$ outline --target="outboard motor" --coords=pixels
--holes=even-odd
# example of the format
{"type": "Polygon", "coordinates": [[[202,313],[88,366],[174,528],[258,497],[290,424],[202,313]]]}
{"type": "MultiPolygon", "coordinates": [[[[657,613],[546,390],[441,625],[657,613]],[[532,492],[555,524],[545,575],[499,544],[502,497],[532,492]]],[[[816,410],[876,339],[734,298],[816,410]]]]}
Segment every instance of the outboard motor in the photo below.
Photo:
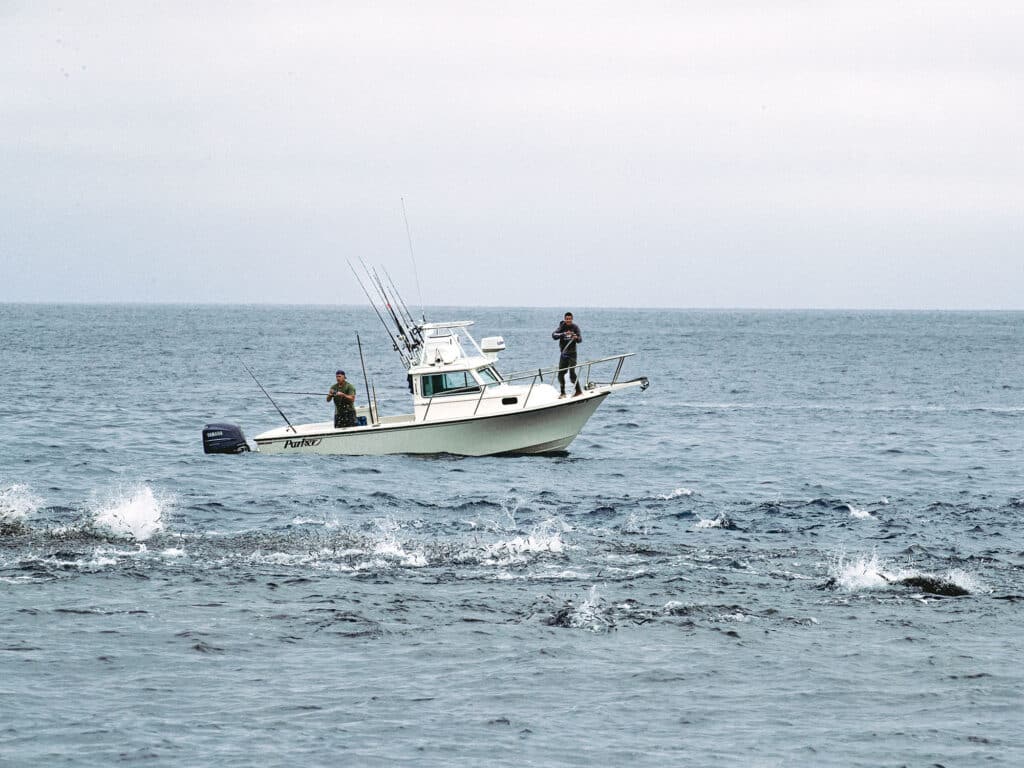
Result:
{"type": "Polygon", "coordinates": [[[213,453],[235,453],[248,452],[250,448],[241,428],[237,425],[226,423],[214,423],[205,425],[202,431],[204,452],[208,454],[213,453]]]}

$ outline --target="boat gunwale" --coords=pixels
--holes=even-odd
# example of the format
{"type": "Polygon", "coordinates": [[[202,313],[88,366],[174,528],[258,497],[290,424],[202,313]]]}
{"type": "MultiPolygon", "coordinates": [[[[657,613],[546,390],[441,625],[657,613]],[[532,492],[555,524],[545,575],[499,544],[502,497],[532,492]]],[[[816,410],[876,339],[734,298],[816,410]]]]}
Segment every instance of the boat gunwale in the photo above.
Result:
{"type": "MultiPolygon", "coordinates": [[[[534,414],[540,411],[572,406],[588,402],[598,397],[606,397],[613,391],[610,387],[586,391],[579,395],[552,403],[500,413],[478,415],[474,416],[407,423],[368,425],[336,429],[325,432],[302,433],[296,432],[273,437],[264,437],[267,433],[252,438],[259,446],[299,438],[309,439],[351,435],[387,431],[397,431],[472,422],[534,414]]],[[[278,427],[282,429],[287,430],[287,427],[278,427]]]]}

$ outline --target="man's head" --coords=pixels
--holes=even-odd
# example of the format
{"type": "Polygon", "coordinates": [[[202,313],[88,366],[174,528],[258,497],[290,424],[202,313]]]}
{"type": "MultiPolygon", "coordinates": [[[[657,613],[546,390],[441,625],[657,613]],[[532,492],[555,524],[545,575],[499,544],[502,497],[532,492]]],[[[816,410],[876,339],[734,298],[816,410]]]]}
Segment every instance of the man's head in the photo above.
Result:
{"type": "Polygon", "coordinates": [[[570,312],[566,312],[564,316],[564,322],[570,325],[573,321],[573,314],[570,312]]]}
{"type": "Polygon", "coordinates": [[[336,373],[337,384],[344,384],[346,380],[346,373],[342,370],[338,370],[336,373]]]}

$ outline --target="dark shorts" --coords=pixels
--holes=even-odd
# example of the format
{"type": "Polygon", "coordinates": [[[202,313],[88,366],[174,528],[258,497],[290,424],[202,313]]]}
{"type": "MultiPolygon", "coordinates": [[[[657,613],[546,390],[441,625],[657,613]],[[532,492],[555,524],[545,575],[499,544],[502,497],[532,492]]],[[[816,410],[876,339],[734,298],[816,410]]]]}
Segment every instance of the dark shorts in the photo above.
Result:
{"type": "Polygon", "coordinates": [[[335,428],[341,428],[352,427],[356,425],[356,416],[354,410],[347,410],[345,411],[336,411],[334,423],[335,428]]]}

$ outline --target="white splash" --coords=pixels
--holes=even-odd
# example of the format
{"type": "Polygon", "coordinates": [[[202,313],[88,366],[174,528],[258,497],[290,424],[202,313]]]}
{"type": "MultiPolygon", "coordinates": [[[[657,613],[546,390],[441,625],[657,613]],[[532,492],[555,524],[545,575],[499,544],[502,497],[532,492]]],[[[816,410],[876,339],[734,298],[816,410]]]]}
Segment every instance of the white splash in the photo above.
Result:
{"type": "Polygon", "coordinates": [[[597,632],[608,627],[609,623],[604,610],[604,601],[598,591],[597,586],[593,585],[586,600],[584,600],[576,610],[574,616],[574,624],[582,628],[587,628],[597,632]]]}
{"type": "Polygon", "coordinates": [[[980,580],[976,576],[961,569],[950,569],[944,574],[943,578],[947,581],[967,591],[972,594],[984,593],[988,593],[992,591],[980,580]]]}
{"type": "Polygon", "coordinates": [[[13,484],[0,491],[0,525],[7,524],[21,523],[43,505],[43,500],[35,495],[28,486],[21,484],[13,484]]]}
{"type": "Polygon", "coordinates": [[[484,547],[485,552],[491,559],[508,558],[524,555],[528,553],[541,553],[545,552],[560,553],[564,551],[564,545],[559,535],[555,534],[551,536],[532,535],[515,537],[510,540],[489,544],[484,547]]]}
{"type": "Polygon", "coordinates": [[[694,525],[694,529],[702,529],[721,528],[726,525],[728,521],[724,514],[720,514],[717,518],[711,519],[700,518],[694,525]]]}
{"type": "Polygon", "coordinates": [[[990,591],[976,576],[960,569],[952,569],[939,576],[915,568],[894,566],[878,558],[877,553],[873,553],[869,556],[863,555],[852,561],[847,561],[845,556],[840,556],[830,568],[830,576],[835,579],[837,585],[851,592],[862,590],[884,588],[900,584],[906,580],[919,578],[930,579],[954,585],[972,594],[990,591]]]}
{"type": "Polygon", "coordinates": [[[622,531],[626,533],[648,535],[650,528],[650,513],[646,511],[635,511],[630,513],[627,519],[622,526],[622,531]]]}
{"type": "Polygon", "coordinates": [[[53,567],[58,567],[64,569],[73,568],[88,572],[94,572],[112,566],[116,566],[123,560],[128,560],[148,556],[148,551],[145,546],[140,544],[136,550],[124,550],[106,546],[95,547],[91,553],[76,557],[70,558],[57,554],[32,558],[35,561],[53,567]]]}
{"type": "Polygon", "coordinates": [[[527,555],[541,553],[562,553],[566,549],[561,532],[572,530],[571,526],[556,518],[551,518],[539,524],[527,534],[483,546],[483,561],[493,564],[507,564],[524,561],[527,555]]]}
{"type": "Polygon", "coordinates": [[[849,511],[849,517],[857,519],[877,519],[871,513],[871,512],[865,509],[861,509],[856,507],[851,504],[846,504],[849,511]]]}
{"type": "Polygon", "coordinates": [[[402,527],[394,518],[388,517],[375,520],[376,525],[380,531],[380,535],[371,539],[373,554],[378,556],[373,563],[379,567],[387,564],[396,560],[403,566],[410,567],[424,567],[429,563],[426,555],[421,551],[409,551],[397,537],[402,527]]]}
{"type": "Polygon", "coordinates": [[[667,494],[659,494],[657,498],[664,500],[670,500],[675,498],[692,496],[694,494],[694,490],[684,487],[680,487],[667,494]]]}
{"type": "Polygon", "coordinates": [[[733,613],[725,614],[721,614],[717,617],[719,621],[726,622],[749,623],[751,619],[749,616],[739,611],[734,611],[733,613]]]}
{"type": "Polygon", "coordinates": [[[413,551],[411,552],[407,551],[403,545],[394,539],[389,539],[377,542],[374,548],[374,554],[392,560],[398,560],[401,565],[408,567],[425,567],[428,563],[426,555],[422,552],[413,551]]]}
{"type": "Polygon", "coordinates": [[[154,496],[152,489],[145,485],[141,485],[128,493],[101,507],[93,516],[93,526],[99,532],[115,538],[123,538],[138,541],[145,541],[165,528],[162,519],[164,504],[154,496]]]}
{"type": "Polygon", "coordinates": [[[571,602],[559,613],[558,623],[562,626],[588,630],[592,632],[604,632],[615,628],[615,622],[610,610],[606,605],[595,584],[590,590],[588,597],[577,606],[573,606],[571,602]]]}
{"type": "Polygon", "coordinates": [[[874,589],[888,586],[893,577],[886,575],[883,570],[883,562],[879,560],[877,553],[873,553],[869,556],[863,555],[852,561],[847,561],[845,555],[841,555],[830,568],[830,574],[839,586],[851,592],[863,589],[874,589]]]}
{"type": "Polygon", "coordinates": [[[339,521],[335,519],[315,518],[297,516],[290,521],[292,525],[300,526],[309,525],[313,526],[317,525],[329,529],[336,529],[340,527],[339,521]]]}
{"type": "Polygon", "coordinates": [[[522,500],[518,497],[513,495],[509,495],[502,499],[501,504],[502,509],[506,517],[508,526],[513,528],[517,527],[516,516],[522,504],[522,500]]]}

